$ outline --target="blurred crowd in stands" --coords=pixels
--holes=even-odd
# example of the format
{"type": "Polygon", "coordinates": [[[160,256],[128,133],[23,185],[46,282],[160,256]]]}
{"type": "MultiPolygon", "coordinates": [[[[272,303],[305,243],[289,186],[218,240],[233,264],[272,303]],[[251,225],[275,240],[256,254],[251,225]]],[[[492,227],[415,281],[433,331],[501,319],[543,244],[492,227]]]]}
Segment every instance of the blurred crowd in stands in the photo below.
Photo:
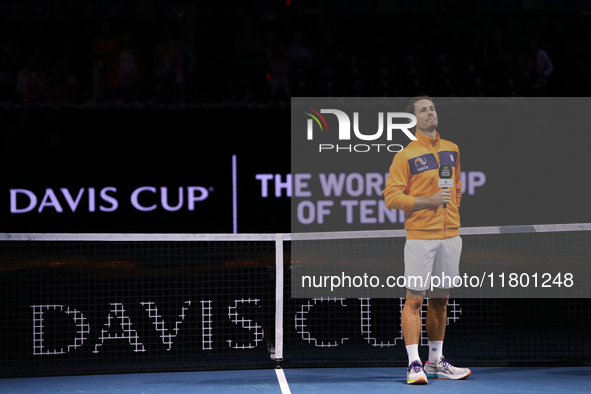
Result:
{"type": "MultiPolygon", "coordinates": [[[[416,36],[414,32],[381,26],[380,33],[393,31],[391,36],[373,36],[356,32],[371,27],[371,22],[358,23],[353,17],[349,23],[325,23],[321,17],[311,18],[312,24],[282,24],[282,19],[257,16],[227,18],[225,27],[212,27],[216,22],[204,22],[197,3],[193,9],[198,18],[193,23],[179,22],[179,12],[173,20],[165,19],[134,24],[133,18],[91,18],[82,32],[70,27],[67,39],[51,38],[38,42],[13,37],[0,45],[0,102],[19,103],[68,103],[151,102],[173,104],[196,102],[263,102],[288,100],[290,96],[407,96],[422,92],[435,96],[544,96],[562,93],[554,81],[555,73],[567,74],[573,70],[560,70],[560,59],[553,51],[557,45],[541,38],[539,32],[530,29],[517,40],[507,33],[507,24],[492,25],[479,34],[478,44],[466,48],[451,37],[445,46],[440,36],[429,42],[429,35],[437,36],[437,29],[416,36]],[[225,28],[226,34],[218,33],[225,28]]],[[[37,34],[53,34],[46,28],[40,28],[37,34]]]]}

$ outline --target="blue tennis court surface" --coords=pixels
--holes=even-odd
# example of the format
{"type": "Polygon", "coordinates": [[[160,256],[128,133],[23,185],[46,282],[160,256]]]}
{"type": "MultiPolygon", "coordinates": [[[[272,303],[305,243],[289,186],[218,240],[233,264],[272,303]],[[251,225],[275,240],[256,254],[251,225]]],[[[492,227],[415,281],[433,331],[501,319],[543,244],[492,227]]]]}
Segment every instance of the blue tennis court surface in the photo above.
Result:
{"type": "MultiPolygon", "coordinates": [[[[290,369],[284,370],[288,387],[283,386],[283,393],[326,393],[431,393],[435,392],[456,393],[591,393],[591,367],[531,368],[513,368],[481,367],[472,369],[472,376],[463,381],[431,380],[429,385],[417,386],[410,386],[406,384],[404,368],[336,368],[290,369]]],[[[4,379],[0,381],[0,393],[78,394],[82,393],[103,394],[111,393],[128,394],[172,393],[211,393],[215,394],[236,393],[282,393],[277,373],[273,370],[262,370],[216,371],[79,376],[4,379]]]]}
{"type": "Polygon", "coordinates": [[[480,394],[489,393],[587,393],[591,392],[591,368],[576,367],[572,368],[511,368],[481,367],[472,369],[472,376],[464,380],[454,381],[439,379],[431,379],[428,385],[414,386],[406,385],[406,372],[404,368],[355,368],[347,369],[341,368],[284,370],[292,393],[373,393],[476,393],[480,394]]]}

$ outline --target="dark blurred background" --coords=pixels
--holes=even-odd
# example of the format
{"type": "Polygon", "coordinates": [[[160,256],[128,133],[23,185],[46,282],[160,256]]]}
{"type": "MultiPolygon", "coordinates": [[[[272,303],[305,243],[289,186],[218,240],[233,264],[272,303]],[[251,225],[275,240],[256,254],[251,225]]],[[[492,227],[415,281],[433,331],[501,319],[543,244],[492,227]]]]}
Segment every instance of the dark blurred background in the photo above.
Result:
{"type": "Polygon", "coordinates": [[[137,0],[49,1],[4,1],[0,7],[0,103],[64,103],[147,102],[166,103],[263,102],[287,99],[292,96],[406,96],[427,90],[431,96],[560,96],[585,95],[591,72],[588,41],[591,31],[591,1],[523,0],[435,0],[418,2],[407,0],[327,0],[323,1],[279,0],[233,2],[137,0]]]}

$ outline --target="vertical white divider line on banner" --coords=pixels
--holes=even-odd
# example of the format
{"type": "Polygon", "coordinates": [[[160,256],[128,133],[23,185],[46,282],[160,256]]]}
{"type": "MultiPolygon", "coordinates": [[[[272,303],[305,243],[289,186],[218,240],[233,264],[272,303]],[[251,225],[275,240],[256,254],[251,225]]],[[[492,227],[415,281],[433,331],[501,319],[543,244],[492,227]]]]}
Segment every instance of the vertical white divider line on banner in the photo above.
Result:
{"type": "Polygon", "coordinates": [[[275,361],[283,361],[283,342],[284,338],[283,333],[284,286],[284,267],[283,262],[284,258],[283,245],[283,234],[276,234],[275,242],[276,258],[276,283],[275,288],[276,292],[275,299],[276,303],[275,314],[275,361]]]}
{"type": "Polygon", "coordinates": [[[236,155],[232,155],[232,195],[233,223],[233,233],[237,235],[237,174],[236,155]]]}

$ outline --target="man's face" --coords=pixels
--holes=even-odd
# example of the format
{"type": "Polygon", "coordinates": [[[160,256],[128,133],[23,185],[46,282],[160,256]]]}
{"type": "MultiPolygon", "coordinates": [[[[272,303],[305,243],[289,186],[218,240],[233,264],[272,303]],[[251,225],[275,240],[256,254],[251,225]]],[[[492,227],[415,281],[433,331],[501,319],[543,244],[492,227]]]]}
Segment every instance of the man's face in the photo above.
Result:
{"type": "Polygon", "coordinates": [[[417,119],[417,129],[424,131],[430,132],[435,131],[438,125],[437,114],[433,102],[427,99],[422,99],[422,100],[415,102],[415,115],[417,119]]]}

